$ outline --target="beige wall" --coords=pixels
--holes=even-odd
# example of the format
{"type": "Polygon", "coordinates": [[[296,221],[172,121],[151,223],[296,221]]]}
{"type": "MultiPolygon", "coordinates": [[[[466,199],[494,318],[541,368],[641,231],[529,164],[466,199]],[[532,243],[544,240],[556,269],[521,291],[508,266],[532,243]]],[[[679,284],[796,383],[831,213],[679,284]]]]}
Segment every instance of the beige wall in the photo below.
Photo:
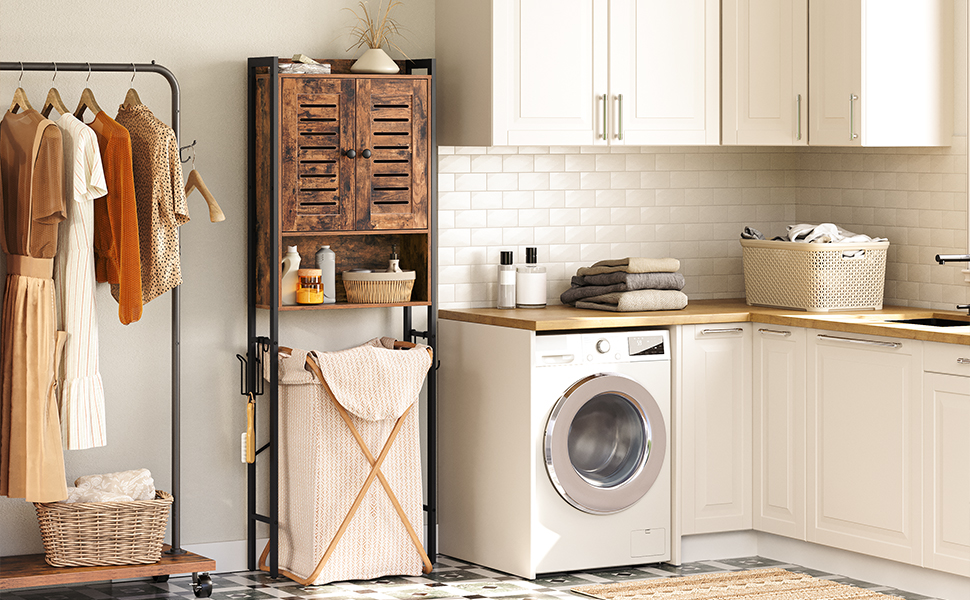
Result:
{"type": "MultiPolygon", "coordinates": [[[[246,351],[246,57],[304,53],[316,57],[352,58],[346,30],[354,18],[340,8],[357,6],[355,0],[260,2],[252,0],[172,0],[160,3],[113,0],[71,2],[0,0],[0,61],[156,62],[172,70],[181,83],[182,144],[198,141],[196,166],[227,215],[225,223],[209,224],[204,200],[195,193],[189,200],[192,221],[181,229],[184,282],[182,289],[182,544],[245,539],[246,468],[239,460],[239,437],[244,428],[244,399],[238,394],[237,354],[246,351]]],[[[97,296],[101,337],[101,366],[107,401],[108,447],[67,453],[68,479],[84,474],[141,467],[151,468],[161,489],[169,490],[170,356],[170,302],[167,295],[146,305],[143,320],[126,327],[117,323],[117,306],[103,284],[97,296]]],[[[381,334],[401,335],[400,312],[377,309],[304,316],[288,314],[282,318],[283,344],[331,350],[347,347],[381,334]]],[[[41,550],[33,508],[22,500],[0,499],[0,556],[41,550]]],[[[410,42],[401,47],[412,57],[433,55],[433,0],[407,0],[398,15],[410,42]]],[[[129,75],[94,73],[88,83],[102,108],[113,117],[127,90],[129,75]]],[[[161,76],[139,74],[134,83],[143,101],[163,120],[170,120],[169,86],[161,76]]],[[[66,103],[73,109],[85,84],[86,74],[61,72],[55,81],[66,103]]],[[[42,104],[50,85],[51,73],[26,73],[21,82],[35,108],[42,104]]],[[[0,72],[0,98],[9,103],[20,73],[0,72]]]]}

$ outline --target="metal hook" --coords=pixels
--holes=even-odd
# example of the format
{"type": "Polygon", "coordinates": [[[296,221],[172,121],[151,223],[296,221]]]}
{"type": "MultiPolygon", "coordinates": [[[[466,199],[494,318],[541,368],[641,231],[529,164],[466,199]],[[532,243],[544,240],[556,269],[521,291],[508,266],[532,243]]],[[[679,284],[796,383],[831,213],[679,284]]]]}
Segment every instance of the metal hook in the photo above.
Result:
{"type": "Polygon", "coordinates": [[[52,77],[52,86],[56,78],[57,72],[57,67],[56,62],[53,62],[54,68],[54,73],[52,77]]]}
{"type": "Polygon", "coordinates": [[[194,140],[190,145],[179,147],[180,155],[180,161],[183,165],[191,160],[193,161],[193,169],[195,165],[194,161],[195,159],[195,153],[194,148],[198,140],[194,140]],[[182,160],[182,152],[187,149],[192,149],[192,157],[182,160]]]}
{"type": "Polygon", "coordinates": [[[24,65],[22,61],[18,61],[20,62],[21,69],[21,73],[20,76],[18,80],[18,85],[21,81],[22,83],[22,78],[24,74],[24,65]]]}
{"type": "Polygon", "coordinates": [[[89,62],[87,62],[88,70],[88,74],[86,80],[87,83],[90,79],[92,71],[91,66],[89,62]]]}
{"type": "Polygon", "coordinates": [[[133,72],[132,79],[131,77],[129,88],[133,87],[133,82],[135,78],[137,72],[135,64],[132,61],[131,65],[132,65],[133,72]]]}

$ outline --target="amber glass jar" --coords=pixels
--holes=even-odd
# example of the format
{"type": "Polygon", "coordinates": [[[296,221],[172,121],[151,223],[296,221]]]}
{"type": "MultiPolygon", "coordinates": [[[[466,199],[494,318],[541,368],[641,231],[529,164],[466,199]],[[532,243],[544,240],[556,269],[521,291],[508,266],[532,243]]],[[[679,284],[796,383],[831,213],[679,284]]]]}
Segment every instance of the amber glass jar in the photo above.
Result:
{"type": "Polygon", "coordinates": [[[319,304],[323,303],[323,287],[321,279],[322,274],[320,269],[298,269],[299,285],[297,289],[296,299],[298,304],[319,304]]]}

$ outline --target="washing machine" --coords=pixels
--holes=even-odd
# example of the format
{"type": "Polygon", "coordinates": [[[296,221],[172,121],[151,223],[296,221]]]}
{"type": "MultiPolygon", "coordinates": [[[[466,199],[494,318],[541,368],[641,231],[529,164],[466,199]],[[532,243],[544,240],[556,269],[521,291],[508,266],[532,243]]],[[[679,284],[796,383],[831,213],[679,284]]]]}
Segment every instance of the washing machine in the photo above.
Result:
{"type": "Polygon", "coordinates": [[[670,395],[670,346],[668,330],[602,331],[544,334],[478,324],[440,322],[439,423],[439,552],[528,578],[547,573],[669,561],[671,542],[670,395]]]}

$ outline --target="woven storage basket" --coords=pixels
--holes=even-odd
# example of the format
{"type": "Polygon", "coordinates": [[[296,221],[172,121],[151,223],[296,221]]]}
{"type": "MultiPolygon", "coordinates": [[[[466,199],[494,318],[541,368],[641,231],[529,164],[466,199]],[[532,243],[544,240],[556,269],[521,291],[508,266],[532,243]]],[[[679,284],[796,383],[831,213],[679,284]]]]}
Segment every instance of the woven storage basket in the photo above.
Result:
{"type": "Polygon", "coordinates": [[[855,244],[824,244],[741,239],[747,304],[821,312],[842,310],[881,309],[883,304],[886,259],[889,242],[879,242],[855,244]],[[858,257],[847,257],[845,252],[864,251],[858,257]]]}
{"type": "Polygon", "coordinates": [[[159,561],[170,508],[174,497],[164,491],[156,491],[155,500],[123,502],[77,503],[54,502],[50,503],[34,503],[38,518],[47,563],[54,567],[150,564],[159,561]]]}
{"type": "Polygon", "coordinates": [[[349,303],[396,303],[409,301],[415,280],[414,271],[409,272],[387,274],[396,278],[392,279],[376,279],[385,274],[381,273],[364,273],[344,272],[342,277],[349,303]]]}

